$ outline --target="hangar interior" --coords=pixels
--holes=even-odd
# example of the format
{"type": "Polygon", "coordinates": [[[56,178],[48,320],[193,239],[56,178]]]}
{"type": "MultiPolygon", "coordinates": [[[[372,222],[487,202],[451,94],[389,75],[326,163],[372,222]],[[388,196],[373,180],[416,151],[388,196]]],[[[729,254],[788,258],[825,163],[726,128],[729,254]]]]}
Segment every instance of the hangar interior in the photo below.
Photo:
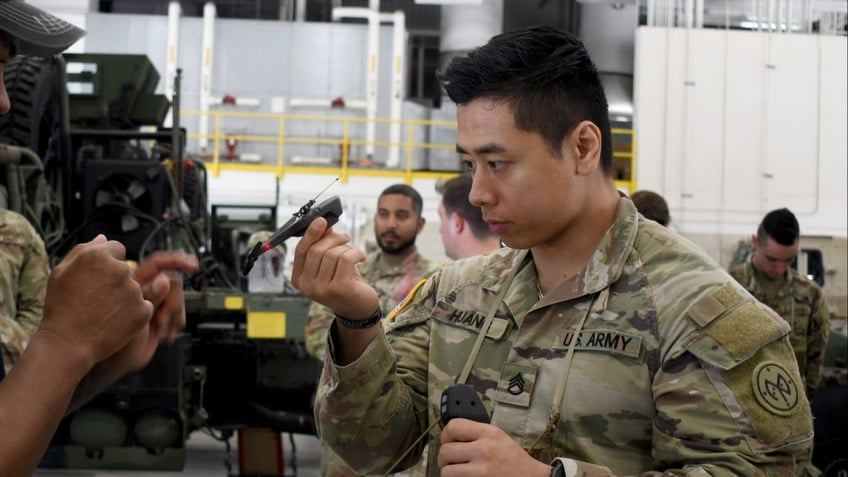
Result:
{"type": "MultiPolygon", "coordinates": [[[[184,143],[185,156],[204,168],[202,204],[231,236],[220,247],[243,255],[249,228],[278,226],[324,188],[343,198],[345,212],[340,222],[359,246],[373,246],[374,191],[402,181],[421,191],[429,224],[419,241],[422,253],[446,261],[439,239],[436,184],[460,172],[455,150],[455,107],[442,94],[435,74],[454,56],[480,45],[496,33],[536,24],[550,25],[579,35],[599,68],[608,97],[615,138],[616,185],[626,193],[649,188],[667,197],[675,229],[700,245],[725,266],[765,212],[782,205],[795,210],[801,222],[805,249],[819,253],[828,301],[842,321],[848,312],[848,212],[845,193],[848,188],[848,3],[836,0],[643,0],[301,0],[28,0],[87,29],[87,36],[66,53],[69,94],[96,99],[113,72],[102,55],[145,57],[131,66],[145,70],[145,94],[161,95],[175,107],[166,110],[162,122],[138,127],[149,136],[135,139],[135,147],[152,156],[155,142],[184,143]],[[156,134],[171,134],[175,125],[185,132],[183,139],[164,139],[156,134]]],[[[316,442],[288,412],[303,413],[316,363],[300,360],[298,344],[285,341],[292,356],[280,357],[249,335],[246,315],[286,312],[290,328],[271,338],[297,338],[302,301],[257,299],[246,292],[234,309],[229,295],[191,304],[214,317],[191,330],[203,339],[180,377],[161,372],[138,378],[109,397],[109,413],[85,415],[75,429],[97,426],[121,431],[112,409],[134,412],[133,422],[173,430],[170,414],[142,414],[131,402],[161,399],[166,409],[179,408],[178,433],[200,428],[207,411],[220,429],[262,417],[299,435],[296,442],[306,446],[299,475],[317,475],[316,442]],[[249,418],[229,410],[231,396],[197,405],[198,393],[225,386],[206,374],[223,369],[229,380],[236,372],[219,358],[227,353],[245,360],[254,374],[239,377],[256,408],[249,418]],[[264,398],[300,393],[289,408],[268,410],[264,398]],[[168,388],[167,396],[139,397],[138,388],[168,388]],[[278,370],[296,368],[295,378],[283,378],[278,370]]],[[[242,435],[223,443],[200,436],[200,461],[188,454],[187,434],[158,450],[132,449],[111,460],[78,446],[56,446],[48,457],[65,464],[47,466],[36,475],[63,475],[57,467],[95,468],[102,476],[117,468],[168,471],[187,464],[184,474],[211,475],[242,435]]],[[[285,476],[297,471],[295,439],[271,443],[287,455],[285,476]]],[[[85,168],[82,175],[103,176],[115,163],[85,168]]],[[[163,351],[162,361],[183,359],[187,347],[163,351]]],[[[149,188],[166,191],[165,184],[151,181],[149,188]]],[[[87,225],[82,217],[70,217],[73,223],[87,225]]],[[[98,438],[79,434],[80,442],[98,438]]]]}

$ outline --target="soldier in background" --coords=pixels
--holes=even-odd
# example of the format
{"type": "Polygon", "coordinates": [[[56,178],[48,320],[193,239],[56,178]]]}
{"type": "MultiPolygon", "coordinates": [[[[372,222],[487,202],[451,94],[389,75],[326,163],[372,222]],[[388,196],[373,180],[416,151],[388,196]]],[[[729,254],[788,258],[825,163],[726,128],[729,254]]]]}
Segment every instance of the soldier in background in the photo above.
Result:
{"type": "MultiPolygon", "coordinates": [[[[426,222],[422,215],[423,201],[416,189],[404,184],[395,184],[383,190],[379,197],[377,211],[374,217],[374,231],[379,250],[371,254],[357,267],[363,279],[377,290],[381,309],[388,311],[392,309],[422,280],[433,272],[434,264],[418,253],[415,243],[426,222]]],[[[305,334],[307,352],[319,359],[323,359],[326,349],[327,333],[334,318],[334,311],[316,302],[309,309],[305,334]]],[[[343,477],[359,475],[346,466],[329,448],[325,448],[321,461],[321,477],[343,477]]]]}
{"type": "MultiPolygon", "coordinates": [[[[259,292],[291,294],[300,294],[291,285],[285,273],[285,260],[287,252],[287,248],[284,242],[259,255],[259,256],[247,276],[247,290],[252,293],[259,292]]],[[[274,232],[266,230],[259,230],[252,233],[247,240],[248,251],[257,243],[263,243],[271,238],[274,232]]]]}
{"type": "Polygon", "coordinates": [[[613,181],[611,135],[607,103],[597,71],[579,39],[544,26],[500,34],[466,56],[454,58],[440,79],[457,108],[457,150],[474,177],[470,199],[509,248],[445,265],[382,321],[378,295],[354,266],[365,256],[348,244],[350,238],[327,229],[325,219],[314,220],[297,246],[292,275],[295,287],[336,312],[314,410],[320,437],[360,473],[379,473],[412,465],[429,444],[428,475],[456,476],[769,475],[799,475],[811,457],[812,417],[788,338],[789,326],[749,294],[697,246],[658,224],[641,219],[633,203],[618,192],[613,181]],[[441,393],[458,381],[471,384],[492,416],[491,424],[456,418],[441,426],[441,393]]]}
{"type": "Polygon", "coordinates": [[[471,175],[463,174],[446,181],[438,186],[437,190],[441,195],[438,211],[440,219],[440,226],[439,230],[446,255],[453,260],[489,253],[500,247],[500,240],[498,235],[492,232],[483,217],[481,209],[470,203],[468,197],[471,190],[472,182],[471,175]]]}
{"type": "Polygon", "coordinates": [[[641,190],[634,193],[630,197],[639,212],[645,217],[667,227],[671,220],[668,205],[664,198],[659,194],[655,192],[647,190],[641,190]]]}
{"type": "Polygon", "coordinates": [[[41,322],[43,306],[49,272],[48,256],[42,239],[24,216],[10,210],[0,209],[0,347],[3,353],[3,360],[6,366],[11,366],[18,360],[41,322]]]}
{"type": "Polygon", "coordinates": [[[791,265],[798,255],[800,247],[800,230],[798,220],[790,210],[782,208],[766,213],[751,240],[754,252],[747,260],[731,269],[730,274],[761,302],[769,306],[787,321],[792,329],[791,341],[807,395],[810,400],[814,396],[821,378],[825,350],[830,329],[829,315],[822,290],[817,283],[799,274],[791,265]]]}

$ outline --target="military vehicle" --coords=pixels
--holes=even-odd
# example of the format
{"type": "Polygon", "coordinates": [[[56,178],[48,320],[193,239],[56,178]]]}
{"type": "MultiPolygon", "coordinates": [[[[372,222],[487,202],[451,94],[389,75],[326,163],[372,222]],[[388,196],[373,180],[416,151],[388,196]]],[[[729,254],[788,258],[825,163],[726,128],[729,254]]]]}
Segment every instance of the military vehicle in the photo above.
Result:
{"type": "MultiPolygon", "coordinates": [[[[62,421],[41,463],[41,467],[113,469],[181,469],[185,462],[185,441],[191,433],[204,428],[224,441],[238,429],[269,428],[278,432],[315,433],[311,405],[321,365],[304,351],[303,333],[309,301],[288,286],[265,292],[248,292],[248,282],[239,272],[249,236],[255,231],[276,229],[277,206],[208,205],[204,163],[184,153],[185,130],[162,127],[172,103],[165,97],[154,93],[160,75],[145,55],[70,54],[49,59],[20,56],[6,67],[5,78],[13,109],[0,119],[1,206],[22,213],[41,234],[54,265],[75,245],[102,233],[125,244],[128,259],[138,261],[157,249],[179,249],[196,254],[202,267],[196,275],[186,278],[187,327],[174,343],[161,345],[148,367],[125,378],[62,421]]],[[[178,125],[178,104],[174,104],[174,123],[178,125]]]]}

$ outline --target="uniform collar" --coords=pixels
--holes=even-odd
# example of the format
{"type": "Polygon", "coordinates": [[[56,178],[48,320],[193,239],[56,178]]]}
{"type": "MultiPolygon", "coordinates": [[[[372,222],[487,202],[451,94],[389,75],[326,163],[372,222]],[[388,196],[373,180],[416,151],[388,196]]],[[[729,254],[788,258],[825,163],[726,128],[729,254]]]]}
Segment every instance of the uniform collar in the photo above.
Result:
{"type": "Polygon", "coordinates": [[[481,287],[496,294],[504,284],[504,279],[513,267],[521,267],[513,282],[513,288],[505,299],[506,305],[516,315],[532,306],[543,306],[599,292],[618,280],[621,275],[638,231],[638,212],[631,201],[621,196],[616,212],[616,216],[613,224],[603,237],[592,258],[585,268],[576,275],[545,295],[542,301],[538,300],[537,290],[538,280],[532,256],[527,250],[502,249],[486,256],[481,287]]]}
{"type": "Polygon", "coordinates": [[[607,288],[619,279],[629,256],[629,252],[632,248],[638,231],[638,213],[632,202],[620,194],[619,202],[614,222],[602,238],[590,261],[579,273],[546,294],[540,304],[548,304],[568,300],[595,293],[607,288]]]}

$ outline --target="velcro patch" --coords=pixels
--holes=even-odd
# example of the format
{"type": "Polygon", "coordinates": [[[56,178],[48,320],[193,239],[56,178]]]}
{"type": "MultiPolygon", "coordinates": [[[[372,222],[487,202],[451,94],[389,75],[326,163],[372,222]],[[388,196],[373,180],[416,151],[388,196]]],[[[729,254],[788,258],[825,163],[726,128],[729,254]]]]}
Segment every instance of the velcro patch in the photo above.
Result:
{"type": "Polygon", "coordinates": [[[783,327],[782,322],[777,320],[765,311],[755,302],[750,301],[738,307],[730,314],[721,319],[714,322],[712,326],[706,329],[705,333],[720,344],[724,348],[735,363],[745,360],[762,345],[776,340],[785,335],[788,330],[783,327]]]}
{"type": "Polygon", "coordinates": [[[502,368],[496,395],[496,401],[510,404],[526,408],[530,406],[533,391],[538,371],[537,367],[531,366],[505,363],[502,368]]]}
{"type": "Polygon", "coordinates": [[[738,404],[751,424],[758,439],[769,446],[778,447],[811,440],[813,429],[810,408],[802,393],[801,379],[798,373],[791,347],[786,339],[764,345],[748,360],[714,377],[725,382],[731,395],[725,398],[738,404]]]}
{"type": "Polygon", "coordinates": [[[790,373],[779,364],[773,361],[759,364],[752,373],[752,383],[756,400],[768,411],[779,416],[790,416],[798,412],[800,399],[799,389],[797,384],[790,373]]]}
{"type": "Polygon", "coordinates": [[[708,295],[704,296],[690,308],[689,315],[700,327],[704,327],[733,307],[741,301],[744,297],[730,284],[727,284],[715,290],[708,295]]]}
{"type": "Polygon", "coordinates": [[[642,337],[636,335],[608,329],[595,329],[591,330],[583,330],[575,337],[574,331],[569,331],[557,337],[553,350],[565,350],[574,345],[576,350],[585,351],[597,351],[620,355],[636,359],[640,358],[642,351],[642,337]]]}
{"type": "MultiPolygon", "coordinates": [[[[468,330],[474,333],[479,333],[486,321],[486,315],[475,311],[454,309],[433,317],[436,321],[468,330]]],[[[512,329],[512,320],[506,318],[494,317],[491,324],[486,333],[487,338],[499,341],[505,338],[512,329]]]]}

